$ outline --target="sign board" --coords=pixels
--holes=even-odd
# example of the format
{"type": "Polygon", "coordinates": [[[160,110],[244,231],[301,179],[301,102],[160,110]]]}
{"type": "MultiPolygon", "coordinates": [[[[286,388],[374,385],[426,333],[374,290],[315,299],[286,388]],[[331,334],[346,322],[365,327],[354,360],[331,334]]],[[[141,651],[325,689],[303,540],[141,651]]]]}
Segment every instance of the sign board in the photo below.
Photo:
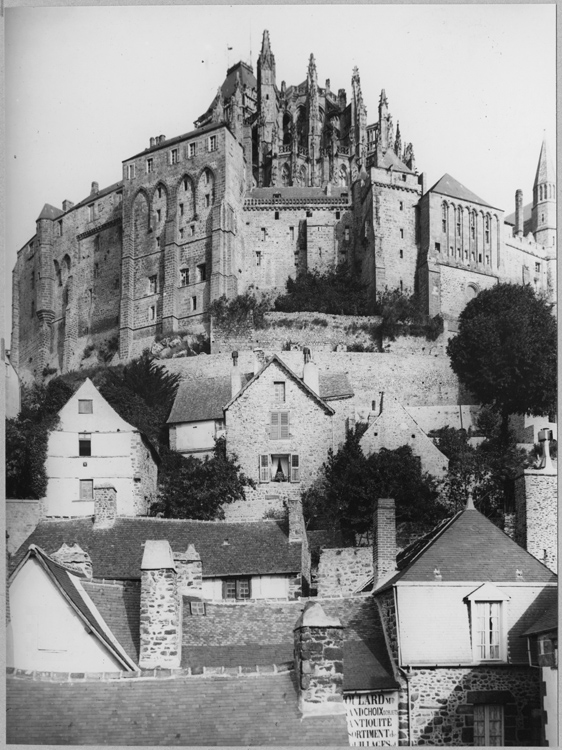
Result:
{"type": "Polygon", "coordinates": [[[346,707],[348,734],[350,746],[372,746],[377,747],[398,745],[398,691],[381,691],[363,694],[358,693],[345,695],[344,700],[346,707]]]}

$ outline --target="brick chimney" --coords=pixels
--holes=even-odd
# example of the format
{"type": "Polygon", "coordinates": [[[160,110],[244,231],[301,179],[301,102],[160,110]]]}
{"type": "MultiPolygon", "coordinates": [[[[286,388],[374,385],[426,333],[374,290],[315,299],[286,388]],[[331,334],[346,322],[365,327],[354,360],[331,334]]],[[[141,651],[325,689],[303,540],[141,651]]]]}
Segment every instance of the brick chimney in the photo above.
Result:
{"type": "Polygon", "coordinates": [[[523,192],[521,189],[517,189],[515,196],[515,235],[519,237],[523,237],[524,228],[523,205],[523,192]]]}
{"type": "Polygon", "coordinates": [[[238,352],[233,350],[232,355],[231,384],[231,395],[232,399],[242,388],[242,383],[241,374],[238,363],[238,352]]]}
{"type": "Polygon", "coordinates": [[[261,348],[255,348],[253,351],[254,359],[254,363],[253,372],[254,376],[264,365],[266,360],[264,350],[261,348]]]}
{"type": "Polygon", "coordinates": [[[62,207],[63,212],[66,212],[70,210],[74,205],[73,201],[67,200],[63,200],[62,207]]]}
{"type": "Polygon", "coordinates": [[[306,385],[318,395],[319,395],[319,377],[318,366],[312,361],[310,348],[304,347],[303,351],[304,357],[304,361],[303,380],[306,385]]]}
{"type": "Polygon", "coordinates": [[[94,181],[91,184],[91,195],[99,192],[99,183],[94,181]]]}
{"type": "Polygon", "coordinates": [[[178,591],[178,577],[172,551],[168,541],[164,540],[146,540],[141,567],[140,639],[139,665],[141,669],[162,668],[179,668],[181,660],[181,598],[178,591]]]}
{"type": "Polygon", "coordinates": [[[384,499],[380,498],[376,501],[374,514],[373,537],[374,542],[373,551],[374,590],[388,574],[396,570],[396,537],[395,514],[395,499],[384,499]]]}
{"type": "Polygon", "coordinates": [[[93,568],[90,555],[81,548],[77,543],[70,546],[64,543],[56,552],[51,555],[52,559],[70,570],[81,574],[85,574],[87,578],[92,578],[93,572],[93,568]]]}
{"type": "Polygon", "coordinates": [[[326,616],[319,603],[308,602],[294,628],[295,670],[299,695],[299,708],[304,715],[333,714],[342,714],[346,712],[343,700],[343,627],[339,619],[326,616]]]}
{"type": "Polygon", "coordinates": [[[202,564],[200,556],[197,552],[193,544],[189,544],[186,552],[174,552],[173,557],[177,572],[178,588],[178,593],[180,596],[187,595],[194,595],[202,593],[202,564]]]}
{"type": "Polygon", "coordinates": [[[104,484],[94,487],[94,530],[113,528],[117,514],[116,503],[116,490],[114,486],[110,484],[104,484]]]}

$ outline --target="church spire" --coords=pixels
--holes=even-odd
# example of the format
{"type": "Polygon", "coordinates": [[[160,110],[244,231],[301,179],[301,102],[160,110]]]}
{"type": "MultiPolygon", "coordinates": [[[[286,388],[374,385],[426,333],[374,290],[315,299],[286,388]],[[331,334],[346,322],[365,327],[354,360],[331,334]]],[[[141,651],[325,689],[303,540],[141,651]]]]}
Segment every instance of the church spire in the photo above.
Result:
{"type": "Polygon", "coordinates": [[[547,144],[546,133],[543,135],[543,139],[534,184],[535,187],[542,183],[555,183],[555,171],[549,155],[547,144]]]}
{"type": "Polygon", "coordinates": [[[273,71],[274,76],[275,74],[275,59],[271,49],[269,34],[269,30],[265,29],[263,35],[261,52],[258,61],[258,68],[268,68],[273,71]]]}
{"type": "Polygon", "coordinates": [[[556,247],[556,175],[554,167],[550,159],[547,146],[546,134],[544,134],[533,189],[532,220],[532,232],[536,241],[546,247],[556,247]]]}

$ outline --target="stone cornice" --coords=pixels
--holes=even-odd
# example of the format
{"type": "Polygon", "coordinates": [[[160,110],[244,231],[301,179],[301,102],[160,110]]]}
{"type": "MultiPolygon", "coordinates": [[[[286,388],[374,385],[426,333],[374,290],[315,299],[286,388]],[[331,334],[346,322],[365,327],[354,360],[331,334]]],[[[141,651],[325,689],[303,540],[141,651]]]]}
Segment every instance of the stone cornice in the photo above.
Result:
{"type": "Polygon", "coordinates": [[[76,236],[76,239],[79,241],[111,227],[122,223],[122,218],[117,218],[106,222],[76,236]]]}

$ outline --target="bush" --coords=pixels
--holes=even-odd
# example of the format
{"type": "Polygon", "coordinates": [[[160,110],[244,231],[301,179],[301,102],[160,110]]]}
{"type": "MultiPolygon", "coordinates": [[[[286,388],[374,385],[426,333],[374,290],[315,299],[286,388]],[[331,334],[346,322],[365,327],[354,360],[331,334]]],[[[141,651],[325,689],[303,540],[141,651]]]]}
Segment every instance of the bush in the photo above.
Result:
{"type": "Polygon", "coordinates": [[[265,314],[271,307],[268,297],[263,296],[259,299],[251,288],[244,293],[230,300],[224,295],[211,303],[208,309],[217,326],[231,333],[242,330],[247,327],[262,328],[266,327],[265,314]]]}
{"type": "Polygon", "coordinates": [[[286,293],[278,297],[275,302],[275,310],[282,312],[315,312],[340,315],[368,315],[368,304],[366,287],[354,276],[345,264],[335,269],[322,273],[307,270],[300,273],[296,279],[289,278],[286,283],[286,293]]]}
{"type": "Polygon", "coordinates": [[[376,331],[382,348],[382,339],[387,338],[393,341],[399,336],[406,335],[424,337],[431,341],[436,340],[443,331],[443,320],[440,315],[431,318],[424,312],[419,296],[397,289],[391,290],[387,288],[383,292],[378,294],[374,313],[382,316],[382,322],[376,331]]]}

